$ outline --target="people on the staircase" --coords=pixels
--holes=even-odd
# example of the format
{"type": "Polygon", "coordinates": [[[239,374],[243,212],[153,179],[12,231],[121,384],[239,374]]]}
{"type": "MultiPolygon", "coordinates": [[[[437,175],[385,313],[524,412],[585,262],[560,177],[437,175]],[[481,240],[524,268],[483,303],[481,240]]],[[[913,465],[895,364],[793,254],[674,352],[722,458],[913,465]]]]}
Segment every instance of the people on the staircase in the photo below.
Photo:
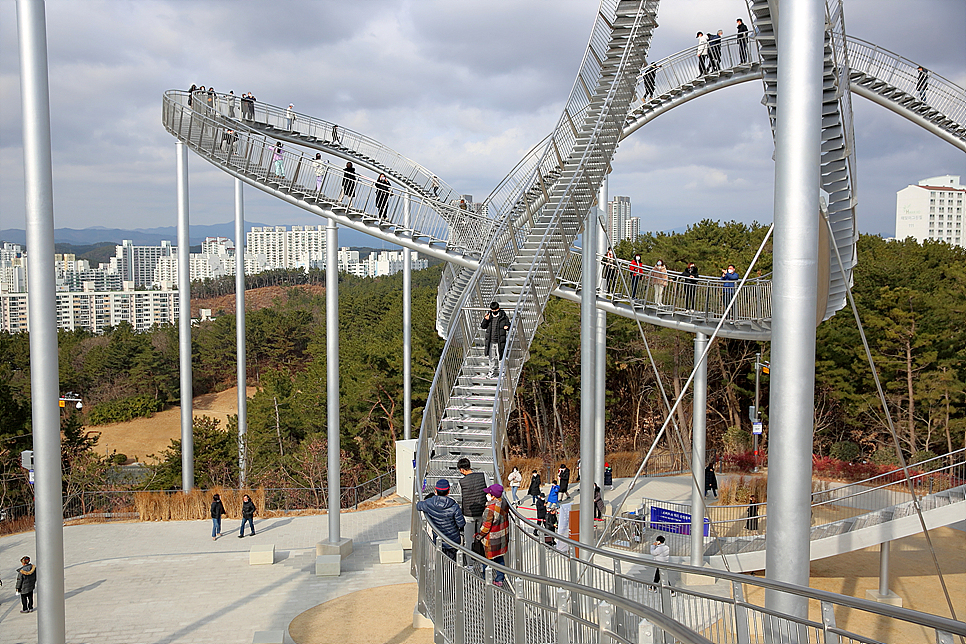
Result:
{"type": "Polygon", "coordinates": [[[192,106],[193,100],[194,95],[198,87],[194,84],[192,84],[188,91],[188,95],[187,104],[190,108],[192,106]]]}
{"type": "MultiPolygon", "coordinates": [[[[482,541],[485,555],[489,560],[500,565],[505,565],[504,556],[508,549],[509,535],[509,505],[503,498],[503,486],[499,484],[493,484],[486,488],[487,504],[482,527],[476,537],[482,541]]],[[[497,570],[494,575],[494,585],[503,586],[505,574],[497,570]]]]}
{"type": "Polygon", "coordinates": [[[603,276],[607,292],[613,294],[617,276],[618,263],[612,247],[608,247],[608,249],[601,261],[603,272],[603,276]]]}
{"type": "Polygon", "coordinates": [[[712,72],[716,72],[720,71],[721,61],[721,42],[723,31],[718,29],[717,33],[711,34],[709,36],[709,44],[710,66],[712,72]]]}
{"type": "Polygon", "coordinates": [[[281,141],[277,141],[273,153],[273,173],[280,178],[284,178],[284,163],[283,144],[281,141]]]}
{"type": "Polygon", "coordinates": [[[641,256],[638,252],[634,257],[629,266],[629,270],[631,277],[631,298],[636,300],[639,285],[645,271],[645,267],[641,260],[641,256]]]}
{"type": "Polygon", "coordinates": [[[292,131],[294,123],[296,119],[296,114],[294,110],[294,104],[290,103],[286,111],[286,130],[292,131]]]}
{"type": "Polygon", "coordinates": [[[644,94],[641,100],[645,102],[654,96],[655,88],[655,75],[657,70],[660,66],[655,63],[650,64],[646,64],[642,76],[642,81],[644,90],[644,94]]]}
{"type": "Polygon", "coordinates": [[[236,99],[234,95],[233,90],[230,90],[227,99],[228,102],[229,118],[235,118],[235,101],[236,99]]]}
{"type": "Polygon", "coordinates": [[[702,32],[698,31],[696,36],[698,40],[697,51],[699,72],[699,76],[705,75],[708,71],[709,43],[708,37],[702,32]]]}
{"type": "Polygon", "coordinates": [[[510,485],[512,501],[515,505],[519,503],[519,499],[517,493],[522,481],[522,474],[516,465],[508,476],[508,481],[510,485]]]}
{"type": "MultiPolygon", "coordinates": [[[[486,495],[487,481],[484,472],[473,472],[469,458],[461,457],[457,462],[457,468],[462,476],[459,481],[461,500],[462,512],[469,527],[466,532],[467,535],[472,535],[479,531],[486,506],[486,495]]],[[[463,545],[471,545],[467,543],[463,545]]]]}
{"type": "Polygon", "coordinates": [[[918,75],[916,85],[916,89],[922,102],[926,103],[926,94],[928,87],[928,80],[929,72],[922,66],[917,66],[918,75]]]}
{"type": "Polygon", "coordinates": [[[694,310],[695,306],[695,302],[697,279],[699,274],[696,266],[694,262],[689,262],[687,268],[680,274],[684,279],[685,308],[690,312],[694,310]]]}
{"type": "Polygon", "coordinates": [[[317,188],[316,186],[317,193],[320,192],[326,172],[326,162],[323,161],[320,153],[316,153],[316,155],[312,162],[313,168],[317,178],[317,188]]]}
{"type": "Polygon", "coordinates": [[[459,206],[458,206],[461,210],[465,211],[468,210],[468,206],[466,203],[465,199],[460,199],[459,206]]]}
{"type": "Polygon", "coordinates": [[[748,60],[748,27],[743,22],[741,18],[736,19],[737,25],[738,46],[740,63],[745,64],[748,60]]]}
{"type": "Polygon", "coordinates": [[[349,197],[350,206],[354,195],[357,180],[356,176],[356,172],[351,161],[348,161],[343,172],[342,191],[340,195],[340,201],[345,197],[349,197]]]}
{"type": "Polygon", "coordinates": [[[708,491],[713,493],[714,497],[718,498],[718,485],[713,463],[709,463],[706,468],[705,473],[705,489],[704,494],[706,498],[708,491]]]}
{"type": "Polygon", "coordinates": [[[651,271],[650,280],[654,288],[654,301],[657,306],[663,306],[663,295],[669,280],[667,269],[662,260],[658,260],[651,271]]]}
{"type": "Polygon", "coordinates": [[[480,327],[485,329],[485,353],[489,359],[490,377],[494,378],[498,376],[500,362],[504,352],[510,325],[509,317],[500,307],[499,303],[495,301],[490,303],[490,310],[485,314],[480,327]]]}
{"type": "Polygon", "coordinates": [[[440,188],[440,182],[437,176],[433,175],[431,179],[431,187],[434,197],[438,197],[440,188]]]}
{"type": "Polygon", "coordinates": [[[333,124],[331,132],[332,143],[341,144],[341,138],[337,124],[333,124]]]}
{"type": "MultiPolygon", "coordinates": [[[[455,501],[449,497],[450,489],[450,482],[446,479],[440,479],[435,486],[435,495],[416,503],[417,511],[424,512],[435,530],[453,542],[460,543],[462,532],[466,523],[464,517],[455,501]]],[[[443,545],[442,550],[446,555],[455,560],[457,551],[451,546],[443,545]]]]}
{"type": "Polygon", "coordinates": [[[541,487],[542,483],[540,475],[537,470],[533,470],[529,484],[527,493],[531,498],[531,502],[536,506],[537,499],[541,492],[541,487]]]}
{"type": "Polygon", "coordinates": [[[387,209],[389,193],[391,185],[388,179],[384,173],[380,173],[377,179],[375,186],[376,195],[375,198],[375,203],[378,212],[378,216],[382,219],[387,218],[387,209]]]}
{"type": "Polygon", "coordinates": [[[571,472],[565,463],[561,463],[558,470],[559,494],[561,498],[565,495],[569,500],[571,497],[568,491],[571,472]]]}

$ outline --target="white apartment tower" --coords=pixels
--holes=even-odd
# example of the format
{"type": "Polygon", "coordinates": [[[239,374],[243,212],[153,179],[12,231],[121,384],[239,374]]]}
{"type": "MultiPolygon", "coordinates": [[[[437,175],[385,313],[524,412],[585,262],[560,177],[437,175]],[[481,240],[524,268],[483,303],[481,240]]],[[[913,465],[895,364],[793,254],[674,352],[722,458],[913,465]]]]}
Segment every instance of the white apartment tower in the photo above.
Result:
{"type": "Polygon", "coordinates": [[[635,238],[639,235],[640,227],[640,219],[631,216],[631,201],[629,197],[623,196],[615,196],[614,200],[607,202],[607,216],[605,221],[608,245],[615,246],[622,240],[635,238]]]}
{"type": "Polygon", "coordinates": [[[966,188],[960,183],[960,176],[946,175],[924,179],[897,192],[896,207],[896,238],[901,240],[911,236],[921,243],[927,240],[944,241],[953,245],[964,246],[963,224],[964,204],[966,197],[966,188]]]}
{"type": "Polygon", "coordinates": [[[299,268],[306,269],[324,266],[326,229],[324,225],[315,226],[293,226],[290,232],[285,226],[265,227],[254,227],[246,234],[246,251],[254,256],[264,256],[267,264],[273,268],[299,268]]]}
{"type": "Polygon", "coordinates": [[[149,287],[154,279],[155,269],[160,258],[176,256],[176,252],[170,241],[161,241],[160,246],[135,246],[131,240],[123,240],[122,245],[117,245],[115,257],[111,258],[110,271],[120,275],[122,281],[131,281],[138,287],[149,287]]]}

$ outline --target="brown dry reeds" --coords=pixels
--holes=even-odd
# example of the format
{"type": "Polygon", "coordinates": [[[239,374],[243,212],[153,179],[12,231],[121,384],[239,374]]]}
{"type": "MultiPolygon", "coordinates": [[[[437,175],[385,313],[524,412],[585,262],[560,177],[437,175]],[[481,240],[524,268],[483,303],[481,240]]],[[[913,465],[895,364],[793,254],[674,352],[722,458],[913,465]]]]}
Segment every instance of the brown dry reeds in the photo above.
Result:
{"type": "Polygon", "coordinates": [[[210,507],[214,494],[219,494],[228,516],[234,518],[240,518],[241,514],[242,496],[246,494],[250,496],[260,514],[265,513],[265,493],[263,489],[226,490],[219,488],[209,490],[201,490],[195,489],[188,493],[157,491],[143,491],[135,494],[135,505],[141,521],[196,520],[210,518],[210,507]]]}
{"type": "Polygon", "coordinates": [[[767,479],[763,476],[739,477],[728,477],[720,486],[718,506],[735,505],[745,505],[749,503],[750,496],[755,495],[757,503],[765,503],[767,499],[767,479]]]}

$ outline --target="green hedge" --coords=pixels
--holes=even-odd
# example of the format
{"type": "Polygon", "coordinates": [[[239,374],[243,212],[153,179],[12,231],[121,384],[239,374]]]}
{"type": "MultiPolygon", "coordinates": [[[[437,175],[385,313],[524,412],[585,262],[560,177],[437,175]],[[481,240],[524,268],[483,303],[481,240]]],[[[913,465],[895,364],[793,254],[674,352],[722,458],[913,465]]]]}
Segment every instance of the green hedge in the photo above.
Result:
{"type": "Polygon", "coordinates": [[[162,410],[162,402],[145,395],[139,395],[133,397],[106,402],[94,406],[89,413],[87,425],[100,425],[127,421],[140,417],[150,417],[153,413],[162,410]]]}

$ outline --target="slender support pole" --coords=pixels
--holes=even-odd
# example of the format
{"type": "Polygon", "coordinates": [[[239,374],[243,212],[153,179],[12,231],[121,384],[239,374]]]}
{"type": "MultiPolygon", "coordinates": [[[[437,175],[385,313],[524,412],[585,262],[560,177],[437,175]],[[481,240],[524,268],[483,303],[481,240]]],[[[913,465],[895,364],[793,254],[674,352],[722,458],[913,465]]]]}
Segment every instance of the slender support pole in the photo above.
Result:
{"type": "MultiPolygon", "coordinates": [[[[770,440],[767,512],[766,577],[807,587],[809,576],[809,548],[811,473],[815,356],[819,203],[825,4],[822,0],[798,0],[781,5],[778,45],[779,54],[776,147],[774,270],[770,407],[771,426],[777,429],[770,440]]],[[[769,609],[803,618],[808,616],[807,599],[768,590],[765,603],[769,609]]]]}
{"type": "MultiPolygon", "coordinates": [[[[706,447],[706,422],[708,385],[707,380],[707,360],[703,359],[696,367],[693,385],[692,447],[692,469],[693,475],[691,509],[690,565],[701,567],[704,563],[704,545],[703,532],[706,447]]],[[[695,360],[699,359],[705,352],[708,342],[708,335],[699,332],[695,334],[694,345],[695,360]]]]}
{"type": "MultiPolygon", "coordinates": [[[[755,366],[755,406],[754,404],[755,415],[754,422],[761,422],[760,405],[760,378],[762,365],[761,362],[761,353],[756,353],[755,366]]],[[[754,466],[754,471],[758,472],[759,466],[758,458],[759,450],[759,438],[757,433],[753,433],[753,444],[754,466]]]]}
{"type": "MultiPolygon", "coordinates": [[[[403,250],[403,373],[404,399],[404,439],[411,440],[412,428],[412,349],[411,342],[412,312],[412,251],[408,247],[403,250]]],[[[404,226],[409,229],[411,217],[411,200],[408,191],[404,198],[404,226]]]]}
{"type": "MultiPolygon", "coordinates": [[[[605,447],[606,385],[607,331],[607,315],[605,311],[597,308],[596,331],[595,377],[595,440],[594,479],[603,489],[604,481],[605,447]]],[[[608,196],[608,180],[606,174],[599,191],[597,216],[594,216],[594,223],[599,227],[606,213],[606,207],[608,196]]],[[[606,253],[609,241],[601,228],[598,228],[596,251],[599,256],[606,253]]],[[[598,265],[595,258],[594,267],[598,265]]]]}
{"type": "Polygon", "coordinates": [[[340,525],[341,490],[340,449],[339,346],[338,251],[338,224],[330,218],[327,222],[326,253],[326,332],[327,402],[328,492],[328,542],[337,545],[341,540],[340,525]]]}
{"type": "Polygon", "coordinates": [[[177,154],[178,242],[179,333],[181,432],[182,458],[182,490],[186,493],[192,490],[194,485],[193,432],[193,396],[192,373],[190,283],[190,255],[187,147],[180,141],[176,141],[177,154]]]}
{"type": "Polygon", "coordinates": [[[890,551],[891,541],[883,541],[880,545],[879,580],[879,594],[882,596],[889,596],[890,592],[889,587],[890,578],[889,565],[890,551]]]}
{"type": "Polygon", "coordinates": [[[44,580],[38,598],[38,641],[43,644],[63,644],[65,640],[64,550],[60,424],[56,289],[54,265],[54,231],[48,70],[45,9],[43,0],[17,0],[20,62],[25,191],[26,235],[30,281],[28,304],[32,421],[35,470],[35,518],[37,563],[43,570],[44,580]]]}
{"type": "Polygon", "coordinates": [[[237,373],[237,415],[239,478],[240,486],[245,486],[247,475],[247,446],[246,442],[247,420],[247,386],[245,294],[245,235],[243,183],[240,179],[234,179],[235,194],[235,280],[236,302],[236,351],[237,373]]]}
{"type": "MultiPolygon", "coordinates": [[[[591,210],[585,223],[582,245],[582,260],[583,264],[581,292],[581,336],[580,453],[582,468],[579,486],[580,499],[579,530],[580,542],[594,543],[594,526],[595,424],[596,418],[595,411],[596,393],[594,383],[596,363],[596,297],[597,275],[596,267],[597,225],[595,212],[591,210]]],[[[582,555],[590,556],[585,550],[581,550],[582,555]]]]}

